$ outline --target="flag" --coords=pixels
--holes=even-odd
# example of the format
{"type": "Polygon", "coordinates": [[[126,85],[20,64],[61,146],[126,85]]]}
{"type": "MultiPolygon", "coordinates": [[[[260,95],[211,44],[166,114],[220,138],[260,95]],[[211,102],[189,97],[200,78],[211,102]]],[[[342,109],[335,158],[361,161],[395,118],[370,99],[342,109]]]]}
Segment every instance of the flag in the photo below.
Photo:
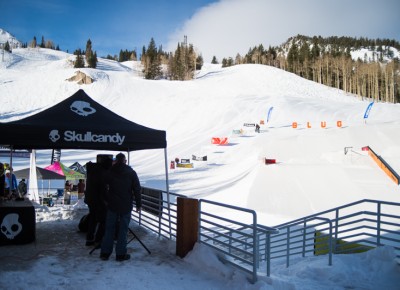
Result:
{"type": "Polygon", "coordinates": [[[35,150],[32,150],[30,158],[30,167],[29,182],[27,196],[29,200],[32,200],[38,203],[39,203],[38,185],[37,181],[36,162],[36,154],[35,150]]]}
{"type": "Polygon", "coordinates": [[[267,122],[268,124],[271,114],[271,113],[273,109],[273,107],[270,107],[269,111],[268,112],[267,118],[267,122]]]}
{"type": "Polygon", "coordinates": [[[55,162],[60,162],[61,158],[61,149],[53,149],[52,151],[51,164],[53,164],[55,162]]]}
{"type": "Polygon", "coordinates": [[[375,102],[371,102],[368,106],[366,110],[364,115],[364,119],[367,119],[370,111],[374,103],[375,102]]]}

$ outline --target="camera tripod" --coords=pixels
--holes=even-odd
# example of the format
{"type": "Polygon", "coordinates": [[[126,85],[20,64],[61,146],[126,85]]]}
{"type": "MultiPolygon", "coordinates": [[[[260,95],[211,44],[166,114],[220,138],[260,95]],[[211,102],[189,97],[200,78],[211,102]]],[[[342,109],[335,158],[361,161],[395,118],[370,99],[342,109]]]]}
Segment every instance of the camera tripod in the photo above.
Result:
{"type": "Polygon", "coordinates": [[[132,235],[133,237],[126,243],[129,244],[132,240],[137,239],[138,241],[142,246],[148,253],[149,254],[151,254],[150,250],[146,247],[146,246],[137,236],[133,231],[134,230],[131,230],[128,226],[128,230],[132,235]]]}
{"type": "MultiPolygon", "coordinates": [[[[142,246],[148,253],[149,254],[151,254],[150,250],[146,247],[146,246],[138,237],[134,232],[133,230],[128,227],[129,234],[130,233],[133,237],[126,243],[129,244],[132,240],[137,239],[138,241],[142,246]]],[[[101,248],[101,244],[99,243],[94,246],[94,248],[88,253],[91,254],[97,249],[99,249],[101,248]]]]}

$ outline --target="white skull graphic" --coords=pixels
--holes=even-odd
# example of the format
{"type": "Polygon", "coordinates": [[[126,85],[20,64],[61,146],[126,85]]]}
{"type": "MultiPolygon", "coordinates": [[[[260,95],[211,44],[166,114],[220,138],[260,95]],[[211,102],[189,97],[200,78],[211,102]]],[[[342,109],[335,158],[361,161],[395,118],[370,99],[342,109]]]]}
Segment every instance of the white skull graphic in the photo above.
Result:
{"type": "Polygon", "coordinates": [[[22,224],[18,221],[19,217],[20,216],[16,213],[11,213],[7,215],[6,215],[3,220],[1,226],[1,232],[9,239],[14,239],[22,230],[22,224]]]}
{"type": "Polygon", "coordinates": [[[50,140],[53,142],[55,142],[59,140],[60,138],[60,134],[59,136],[58,130],[52,130],[49,135],[50,140]]]}
{"type": "Polygon", "coordinates": [[[96,112],[96,110],[90,106],[91,105],[87,102],[81,101],[75,101],[71,104],[70,108],[73,112],[81,116],[85,116],[85,117],[96,112]]]}

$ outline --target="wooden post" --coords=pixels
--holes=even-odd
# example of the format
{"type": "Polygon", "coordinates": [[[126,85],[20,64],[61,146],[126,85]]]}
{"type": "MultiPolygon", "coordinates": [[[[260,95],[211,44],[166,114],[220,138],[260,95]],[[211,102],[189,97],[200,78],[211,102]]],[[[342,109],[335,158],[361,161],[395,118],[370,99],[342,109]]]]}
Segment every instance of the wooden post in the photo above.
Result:
{"type": "Polygon", "coordinates": [[[199,204],[197,199],[178,197],[177,200],[177,224],[176,251],[176,255],[182,258],[186,256],[188,252],[192,250],[194,246],[197,241],[198,235],[198,224],[199,226],[198,216],[199,204]]]}

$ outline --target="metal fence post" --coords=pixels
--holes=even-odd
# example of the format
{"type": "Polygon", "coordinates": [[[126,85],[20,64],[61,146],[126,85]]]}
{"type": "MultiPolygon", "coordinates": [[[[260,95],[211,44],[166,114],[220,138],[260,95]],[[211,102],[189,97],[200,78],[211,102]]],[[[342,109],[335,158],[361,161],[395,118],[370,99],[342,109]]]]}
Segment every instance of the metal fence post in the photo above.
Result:
{"type": "Polygon", "coordinates": [[[381,204],[378,200],[377,207],[377,246],[381,246],[381,241],[380,243],[381,239],[380,235],[381,229],[381,204]]]}

